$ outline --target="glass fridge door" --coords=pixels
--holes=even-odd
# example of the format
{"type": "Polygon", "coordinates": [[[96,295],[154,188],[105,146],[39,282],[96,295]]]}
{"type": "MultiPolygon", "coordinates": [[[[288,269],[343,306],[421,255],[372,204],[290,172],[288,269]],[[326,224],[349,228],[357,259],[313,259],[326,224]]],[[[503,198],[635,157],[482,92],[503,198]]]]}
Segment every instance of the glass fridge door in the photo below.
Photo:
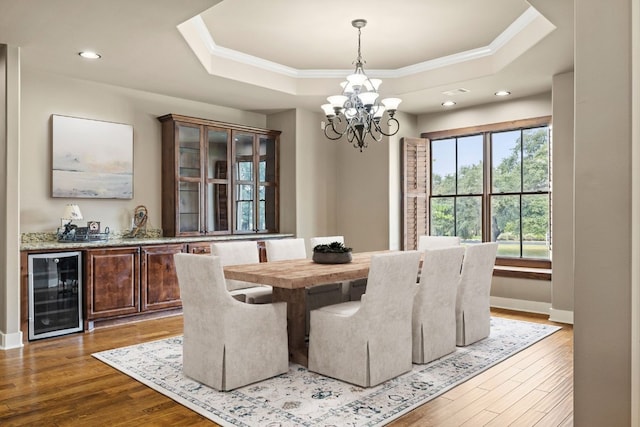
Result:
{"type": "Polygon", "coordinates": [[[81,251],[58,253],[30,254],[28,258],[29,278],[29,340],[45,338],[79,331],[83,330],[82,303],[82,276],[81,251]]]}

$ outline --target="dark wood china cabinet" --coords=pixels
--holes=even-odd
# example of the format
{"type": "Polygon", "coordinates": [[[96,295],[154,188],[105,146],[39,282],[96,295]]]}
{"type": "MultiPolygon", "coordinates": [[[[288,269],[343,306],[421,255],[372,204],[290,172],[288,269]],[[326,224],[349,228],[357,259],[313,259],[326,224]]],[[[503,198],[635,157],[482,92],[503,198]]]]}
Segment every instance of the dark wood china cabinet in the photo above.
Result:
{"type": "Polygon", "coordinates": [[[280,132],[172,114],[157,118],[162,124],[162,220],[164,236],[192,236],[238,234],[278,233],[278,217],[278,150],[280,132]]]}

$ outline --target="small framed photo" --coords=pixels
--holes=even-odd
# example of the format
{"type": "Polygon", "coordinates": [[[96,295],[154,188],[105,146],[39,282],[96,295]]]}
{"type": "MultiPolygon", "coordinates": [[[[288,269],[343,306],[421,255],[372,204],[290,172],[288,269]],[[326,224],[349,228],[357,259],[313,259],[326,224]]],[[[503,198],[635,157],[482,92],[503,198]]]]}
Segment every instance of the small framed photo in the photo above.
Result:
{"type": "Polygon", "coordinates": [[[87,224],[87,229],[89,234],[96,234],[100,233],[100,222],[98,221],[88,221],[87,224]]]}

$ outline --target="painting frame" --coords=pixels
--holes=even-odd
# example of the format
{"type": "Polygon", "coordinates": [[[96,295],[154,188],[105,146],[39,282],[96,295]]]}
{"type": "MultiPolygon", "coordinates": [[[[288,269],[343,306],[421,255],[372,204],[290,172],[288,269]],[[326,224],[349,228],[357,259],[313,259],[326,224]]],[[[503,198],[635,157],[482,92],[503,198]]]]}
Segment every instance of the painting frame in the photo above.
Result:
{"type": "Polygon", "coordinates": [[[133,125],[53,114],[52,119],[52,156],[51,195],[55,198],[133,199],[133,125]]]}

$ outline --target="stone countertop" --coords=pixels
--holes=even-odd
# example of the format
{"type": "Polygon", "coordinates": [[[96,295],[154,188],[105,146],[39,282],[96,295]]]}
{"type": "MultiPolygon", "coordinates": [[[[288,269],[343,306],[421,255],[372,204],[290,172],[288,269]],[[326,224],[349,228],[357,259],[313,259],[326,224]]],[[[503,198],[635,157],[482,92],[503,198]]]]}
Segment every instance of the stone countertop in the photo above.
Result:
{"type": "Polygon", "coordinates": [[[279,238],[286,238],[293,237],[293,234],[261,234],[257,235],[229,235],[207,236],[185,237],[155,237],[131,238],[121,237],[98,241],[75,241],[61,242],[57,240],[26,242],[21,243],[20,249],[22,251],[57,250],[79,250],[91,248],[133,246],[180,243],[239,240],[261,240],[279,238]]]}

